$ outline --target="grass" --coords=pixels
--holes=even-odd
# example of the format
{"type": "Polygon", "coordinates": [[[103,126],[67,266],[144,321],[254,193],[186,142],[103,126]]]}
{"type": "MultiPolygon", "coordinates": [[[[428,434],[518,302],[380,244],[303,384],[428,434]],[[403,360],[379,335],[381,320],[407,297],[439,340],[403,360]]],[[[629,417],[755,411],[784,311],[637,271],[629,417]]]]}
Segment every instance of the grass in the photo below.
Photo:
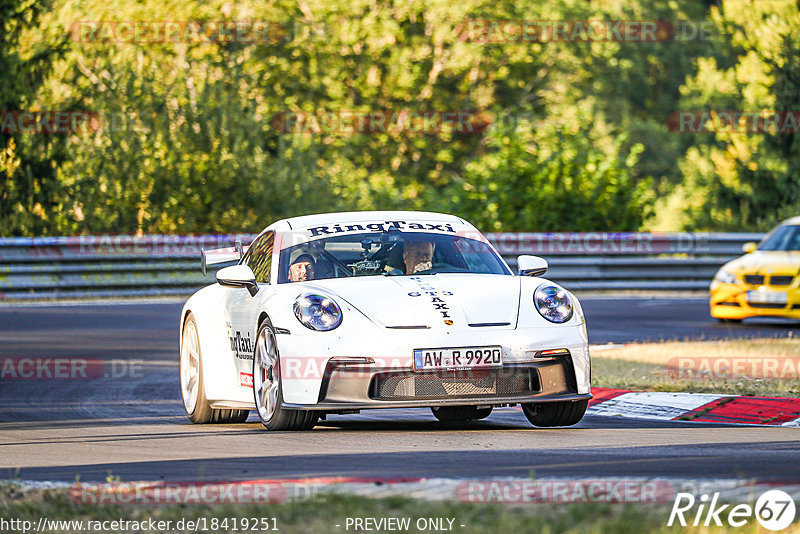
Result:
{"type": "Polygon", "coordinates": [[[744,395],[800,397],[800,341],[790,336],[786,338],[769,338],[705,341],[642,343],[631,344],[621,347],[592,352],[592,386],[658,391],[726,393],[744,395]]]}
{"type": "MultiPolygon", "coordinates": [[[[346,528],[346,518],[410,518],[411,528],[394,532],[421,532],[414,526],[419,518],[454,518],[452,532],[467,534],[493,532],[504,533],[659,533],[674,532],[676,528],[683,532],[734,532],[747,534],[758,531],[755,519],[742,528],[666,527],[672,504],[548,504],[526,505],[473,504],[448,501],[430,502],[396,497],[380,499],[338,495],[330,495],[310,500],[264,505],[220,505],[170,506],[134,505],[122,506],[77,504],[71,500],[66,489],[52,490],[22,490],[12,484],[0,485],[0,517],[28,520],[36,524],[40,517],[63,520],[118,520],[142,521],[151,518],[158,521],[205,518],[275,518],[280,533],[354,532],[353,526],[346,528]]],[[[798,532],[796,523],[785,532],[798,532]]],[[[218,527],[214,532],[234,531],[218,527]]],[[[369,529],[359,532],[387,532],[369,529]]]]}

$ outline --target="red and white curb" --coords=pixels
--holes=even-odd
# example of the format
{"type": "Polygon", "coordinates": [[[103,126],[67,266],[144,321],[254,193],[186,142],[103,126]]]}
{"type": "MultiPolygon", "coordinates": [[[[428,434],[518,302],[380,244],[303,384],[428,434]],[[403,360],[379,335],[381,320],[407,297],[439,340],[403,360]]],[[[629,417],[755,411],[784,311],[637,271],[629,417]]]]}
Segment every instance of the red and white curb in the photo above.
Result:
{"type": "Polygon", "coordinates": [[[589,404],[588,415],[612,416],[646,419],[776,426],[791,427],[800,427],[800,398],[755,397],[697,393],[641,392],[608,388],[592,388],[593,398],[589,404]]]}

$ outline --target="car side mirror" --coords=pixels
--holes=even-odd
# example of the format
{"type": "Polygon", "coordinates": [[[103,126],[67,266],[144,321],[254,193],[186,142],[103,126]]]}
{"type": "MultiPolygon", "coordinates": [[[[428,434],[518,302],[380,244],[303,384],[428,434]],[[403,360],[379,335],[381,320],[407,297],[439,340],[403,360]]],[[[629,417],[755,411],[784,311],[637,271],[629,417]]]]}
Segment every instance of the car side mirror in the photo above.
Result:
{"type": "Polygon", "coordinates": [[[248,265],[234,265],[219,270],[216,275],[217,281],[221,286],[235,288],[246,288],[252,297],[258,293],[259,288],[252,270],[248,265]]]}
{"type": "Polygon", "coordinates": [[[518,271],[520,276],[540,276],[548,270],[548,264],[545,259],[537,256],[527,255],[522,255],[517,258],[518,271]]]}
{"type": "Polygon", "coordinates": [[[757,243],[753,242],[747,242],[742,245],[742,251],[747,254],[749,254],[753,252],[757,249],[757,243]]]}

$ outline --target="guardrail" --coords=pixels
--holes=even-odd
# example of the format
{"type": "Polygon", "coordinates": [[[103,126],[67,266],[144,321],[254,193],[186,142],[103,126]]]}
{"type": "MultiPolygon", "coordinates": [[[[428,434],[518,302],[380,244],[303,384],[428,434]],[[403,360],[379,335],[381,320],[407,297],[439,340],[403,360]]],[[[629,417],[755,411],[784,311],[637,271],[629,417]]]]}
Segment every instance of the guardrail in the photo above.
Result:
{"type": "Polygon", "coordinates": [[[707,290],[713,276],[724,263],[742,254],[742,245],[747,242],[760,240],[764,234],[752,233],[544,233],[486,234],[511,267],[516,267],[516,255],[531,254],[546,257],[550,266],[546,276],[572,290],[675,290],[694,291],[707,290]]]}
{"type": "MultiPolygon", "coordinates": [[[[173,295],[185,296],[214,281],[214,269],[205,276],[200,271],[199,250],[231,246],[237,239],[249,244],[254,234],[233,235],[173,236],[92,236],[37,238],[0,238],[0,299],[36,299],[173,295]]],[[[516,268],[516,256],[520,254],[541,255],[549,261],[550,269],[546,276],[573,290],[635,289],[640,290],[705,290],[719,266],[740,254],[743,242],[760,240],[762,234],[677,233],[495,233],[486,235],[512,267],[516,268]]]]}

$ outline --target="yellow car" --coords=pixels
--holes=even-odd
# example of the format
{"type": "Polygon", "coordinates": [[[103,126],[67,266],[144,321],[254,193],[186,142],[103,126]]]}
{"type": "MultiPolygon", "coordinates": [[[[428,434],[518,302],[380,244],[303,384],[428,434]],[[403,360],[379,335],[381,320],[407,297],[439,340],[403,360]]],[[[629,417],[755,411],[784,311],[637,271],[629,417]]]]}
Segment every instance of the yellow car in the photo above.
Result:
{"type": "Polygon", "coordinates": [[[746,318],[761,316],[782,317],[800,319],[800,217],[795,217],[783,222],[764,237],[760,244],[751,242],[744,245],[743,250],[746,254],[725,264],[716,274],[710,288],[710,312],[712,316],[726,322],[738,322],[746,318]]]}

